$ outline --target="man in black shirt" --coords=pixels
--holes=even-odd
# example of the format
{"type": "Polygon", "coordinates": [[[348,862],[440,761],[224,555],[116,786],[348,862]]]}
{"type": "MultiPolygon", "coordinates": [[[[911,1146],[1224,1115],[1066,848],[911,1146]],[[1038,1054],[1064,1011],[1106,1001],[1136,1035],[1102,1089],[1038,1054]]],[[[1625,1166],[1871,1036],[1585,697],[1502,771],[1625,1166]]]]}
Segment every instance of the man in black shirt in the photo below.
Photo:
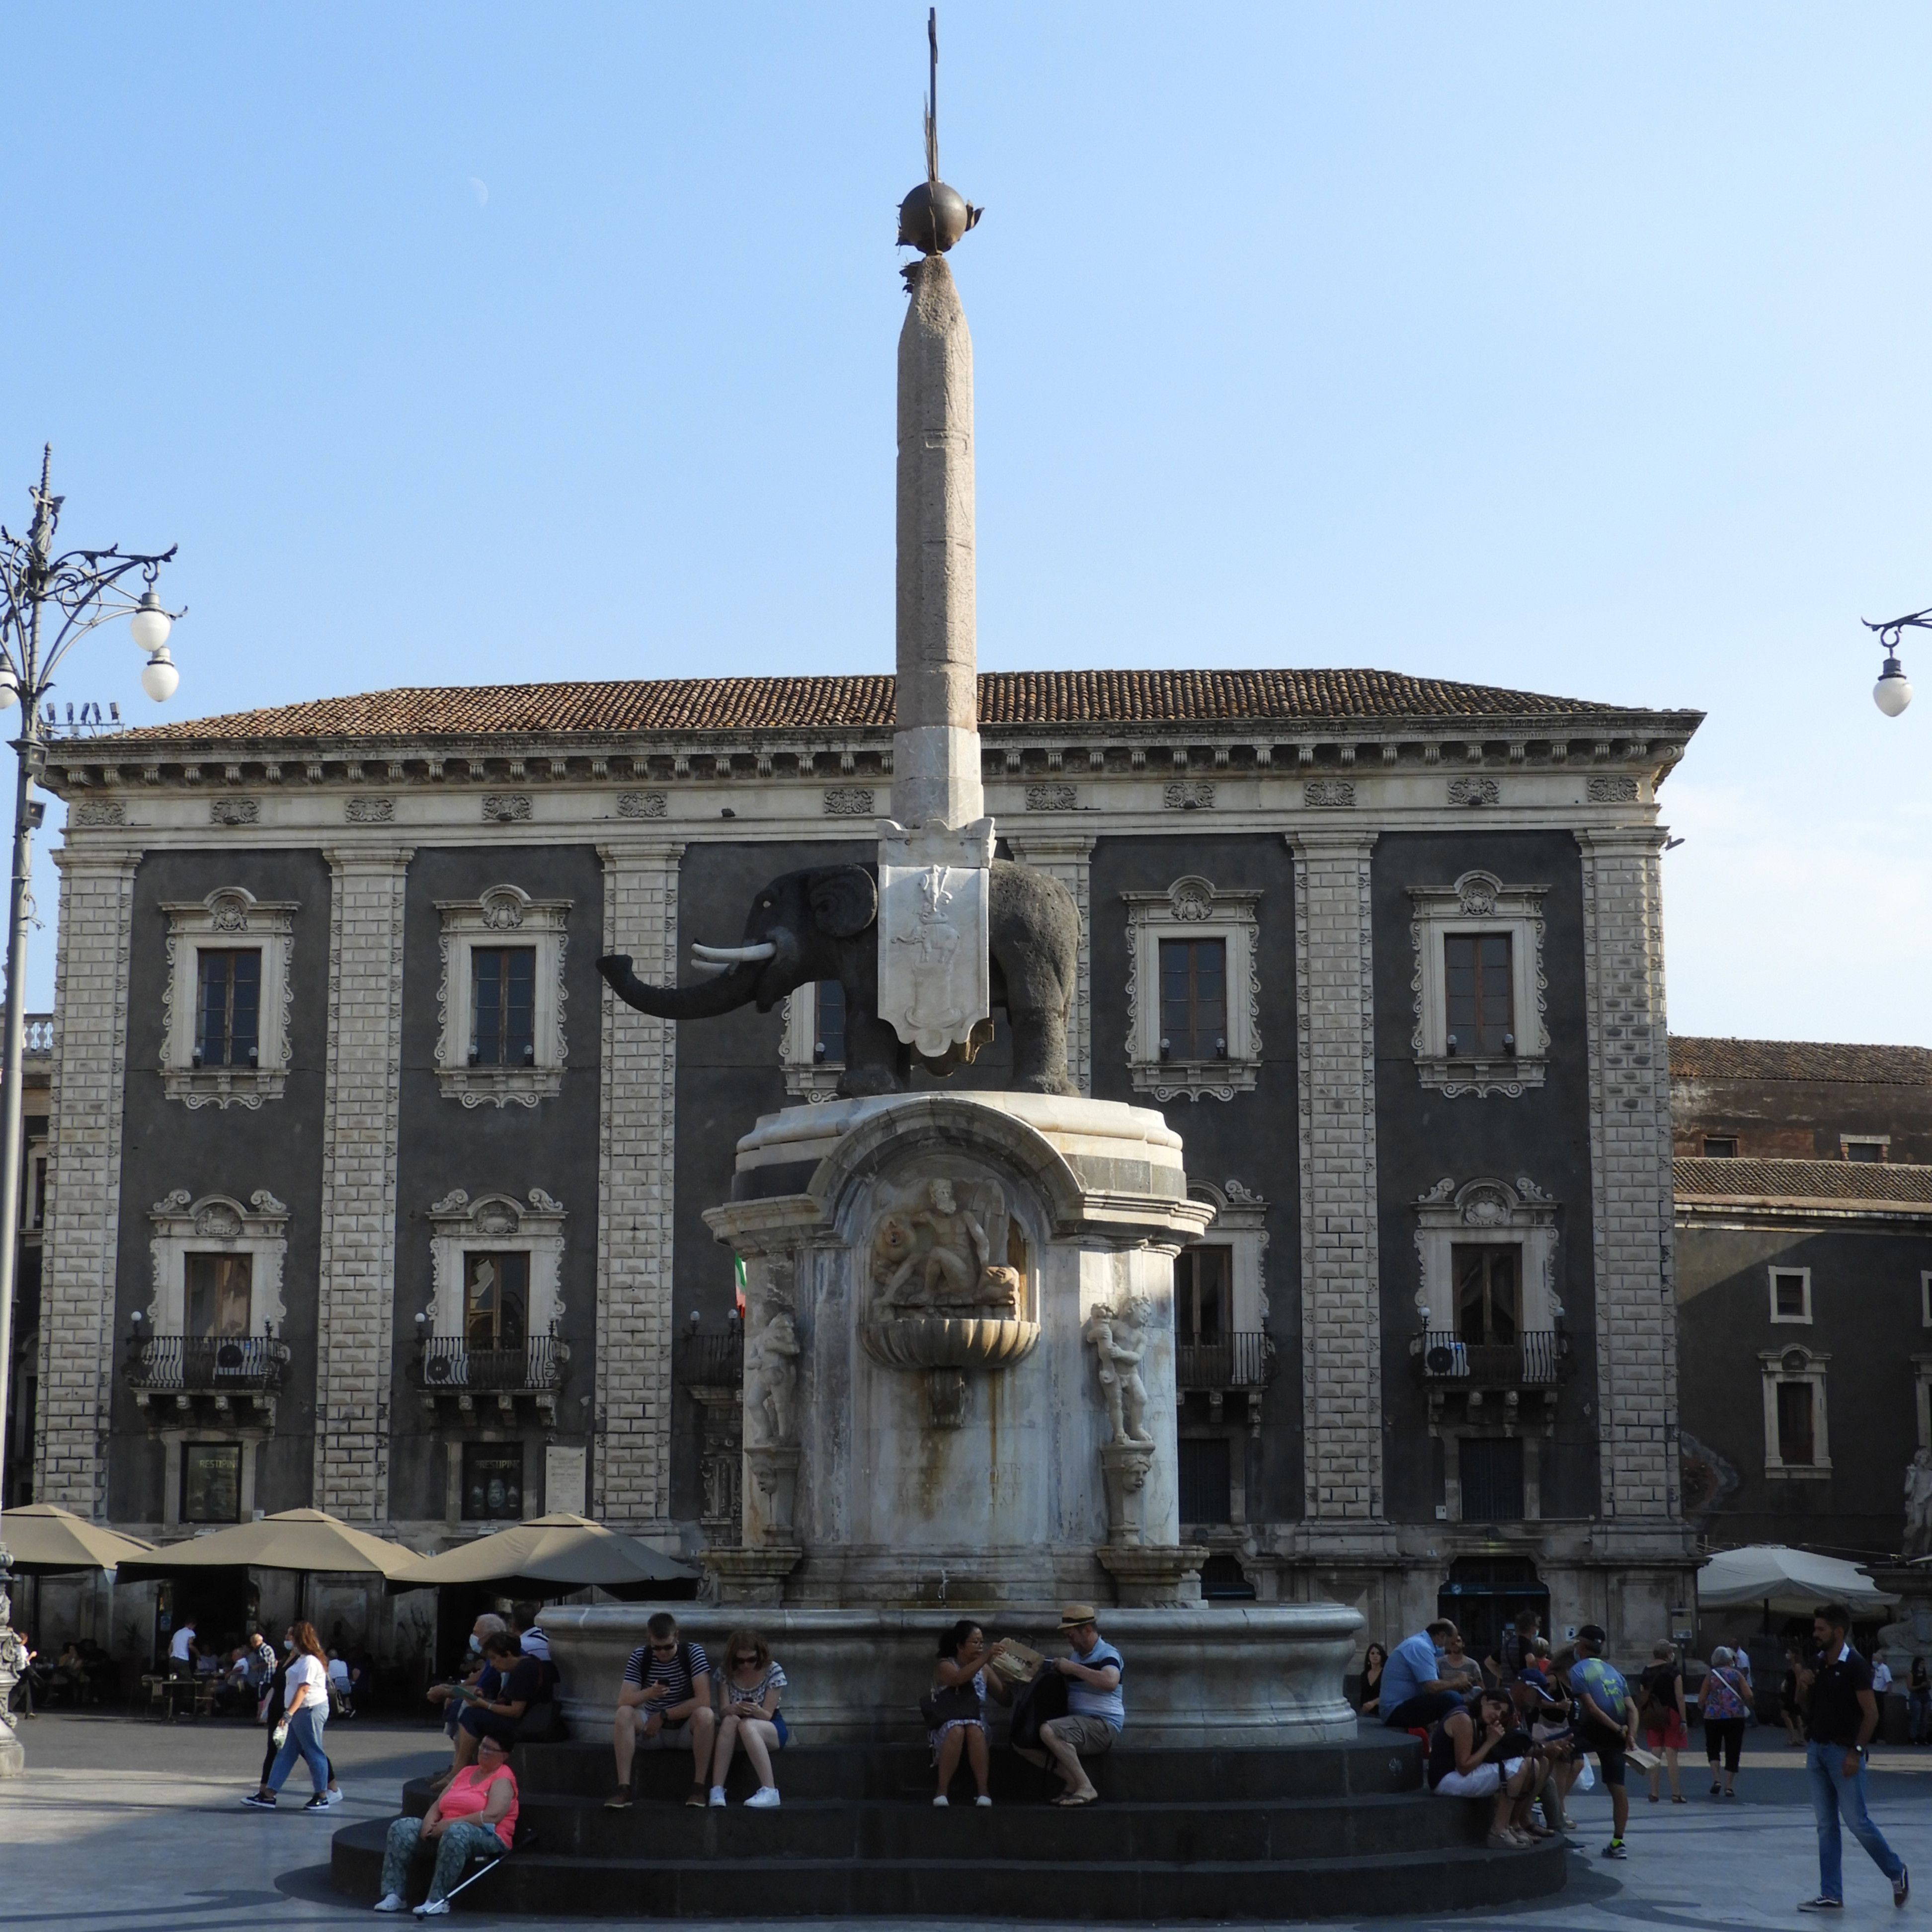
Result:
{"type": "Polygon", "coordinates": [[[1799,1906],[1804,1912],[1834,1912],[1844,1910],[1840,1817],[1892,1883],[1895,1906],[1904,1906],[1910,1893],[1907,1869],[1868,1814],[1864,1790],[1865,1749],[1877,1727],[1878,1712],[1870,1665],[1848,1642],[1850,1611],[1841,1604],[1820,1606],[1814,1618],[1815,1650],[1796,1672],[1796,1696],[1807,1719],[1807,1761],[1820,1845],[1820,1894],[1799,1906]]]}

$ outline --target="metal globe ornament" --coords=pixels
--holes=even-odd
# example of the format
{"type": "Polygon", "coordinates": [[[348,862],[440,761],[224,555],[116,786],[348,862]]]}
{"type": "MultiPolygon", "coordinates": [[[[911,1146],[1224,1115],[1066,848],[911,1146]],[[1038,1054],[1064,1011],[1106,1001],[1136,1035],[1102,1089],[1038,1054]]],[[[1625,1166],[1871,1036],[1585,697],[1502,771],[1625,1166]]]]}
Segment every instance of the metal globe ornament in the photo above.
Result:
{"type": "Polygon", "coordinates": [[[934,178],[920,184],[905,197],[900,206],[898,246],[915,248],[926,256],[948,251],[980,220],[984,209],[970,204],[953,188],[934,178]]]}

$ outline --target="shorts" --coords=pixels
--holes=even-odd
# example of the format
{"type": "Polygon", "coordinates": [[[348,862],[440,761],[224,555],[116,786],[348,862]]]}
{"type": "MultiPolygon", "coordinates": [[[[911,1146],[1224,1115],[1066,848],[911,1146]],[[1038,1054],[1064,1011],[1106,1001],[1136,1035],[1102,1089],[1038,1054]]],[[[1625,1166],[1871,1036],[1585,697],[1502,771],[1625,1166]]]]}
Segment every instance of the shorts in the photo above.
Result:
{"type": "Polygon", "coordinates": [[[636,1748],[639,1751],[689,1748],[691,1742],[691,1729],[688,1720],[674,1724],[662,1723],[655,1731],[646,1731],[642,1721],[635,1728],[636,1748]]]}
{"type": "Polygon", "coordinates": [[[1646,1718],[1644,1734],[1646,1746],[1654,1753],[1663,1749],[1688,1750],[1690,1741],[1681,1714],[1672,1709],[1669,1714],[1664,1727],[1653,1729],[1646,1718]]]}
{"type": "Polygon", "coordinates": [[[1621,1735],[1614,1742],[1603,1742],[1601,1733],[1594,1732],[1578,1740],[1583,1748],[1597,1756],[1604,1783],[1609,1788],[1620,1788],[1624,1784],[1626,1773],[1625,1744],[1621,1735]]]}
{"type": "Polygon", "coordinates": [[[1453,1771],[1445,1773],[1433,1788],[1436,1795],[1453,1797],[1484,1798],[1498,1795],[1504,1778],[1514,1775],[1522,1760],[1509,1760],[1500,1767],[1492,1762],[1485,1762],[1466,1774],[1453,1771]]]}
{"type": "Polygon", "coordinates": [[[739,1706],[728,1710],[725,1714],[737,1716],[742,1719],[750,1719],[771,1722],[777,1733],[777,1747],[782,1749],[789,1741],[789,1729],[782,1712],[775,1712],[770,1720],[763,1720],[763,1713],[753,1706],[739,1706]]]}
{"type": "Polygon", "coordinates": [[[1057,1737],[1081,1755],[1100,1755],[1109,1750],[1118,1734],[1114,1727],[1099,1717],[1072,1714],[1048,1720],[1057,1737]]]}

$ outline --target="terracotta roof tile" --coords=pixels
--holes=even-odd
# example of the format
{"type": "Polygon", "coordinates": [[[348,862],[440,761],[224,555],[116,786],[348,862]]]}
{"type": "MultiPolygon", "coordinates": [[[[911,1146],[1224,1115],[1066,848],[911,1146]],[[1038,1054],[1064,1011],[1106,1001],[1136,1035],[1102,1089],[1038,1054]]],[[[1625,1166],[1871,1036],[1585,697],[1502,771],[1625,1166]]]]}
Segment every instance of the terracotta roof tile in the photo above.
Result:
{"type": "Polygon", "coordinates": [[[1749,1159],[1690,1159],[1673,1162],[1674,1189],[1678,1198],[1760,1201],[1797,1201],[1922,1204],[1932,1208],[1932,1167],[1896,1163],[1749,1159]]]}
{"type": "Polygon", "coordinates": [[[1913,1086],[1932,1085],[1932,1049],[1916,1047],[1673,1036],[1669,1041],[1670,1070],[1673,1080],[1816,1082],[1913,1086]]]}
{"type": "MultiPolygon", "coordinates": [[[[722,731],[890,727],[895,681],[888,675],[586,682],[488,686],[408,687],[145,727],[118,735],[123,742],[524,734],[722,731]]],[[[980,724],[986,727],[1372,722],[1412,717],[1605,721],[1630,716],[1625,708],[1371,670],[992,672],[979,678],[980,724]]],[[[1700,715],[1678,712],[1672,724],[1688,736],[1700,715]]]]}

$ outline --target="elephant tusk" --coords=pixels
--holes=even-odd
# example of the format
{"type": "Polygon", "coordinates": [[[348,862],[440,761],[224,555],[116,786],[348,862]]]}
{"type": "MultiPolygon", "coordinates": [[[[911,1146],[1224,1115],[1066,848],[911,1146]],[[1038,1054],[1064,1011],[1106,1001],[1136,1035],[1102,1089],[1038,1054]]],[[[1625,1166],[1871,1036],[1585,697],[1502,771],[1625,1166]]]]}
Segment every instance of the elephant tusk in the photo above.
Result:
{"type": "Polygon", "coordinates": [[[725,963],[700,959],[693,959],[691,969],[708,976],[722,974],[729,970],[730,968],[725,963]]]}
{"type": "Polygon", "coordinates": [[[778,950],[774,942],[764,942],[755,944],[730,948],[717,948],[694,943],[692,950],[694,962],[724,964],[768,960],[774,957],[778,950]]]}

